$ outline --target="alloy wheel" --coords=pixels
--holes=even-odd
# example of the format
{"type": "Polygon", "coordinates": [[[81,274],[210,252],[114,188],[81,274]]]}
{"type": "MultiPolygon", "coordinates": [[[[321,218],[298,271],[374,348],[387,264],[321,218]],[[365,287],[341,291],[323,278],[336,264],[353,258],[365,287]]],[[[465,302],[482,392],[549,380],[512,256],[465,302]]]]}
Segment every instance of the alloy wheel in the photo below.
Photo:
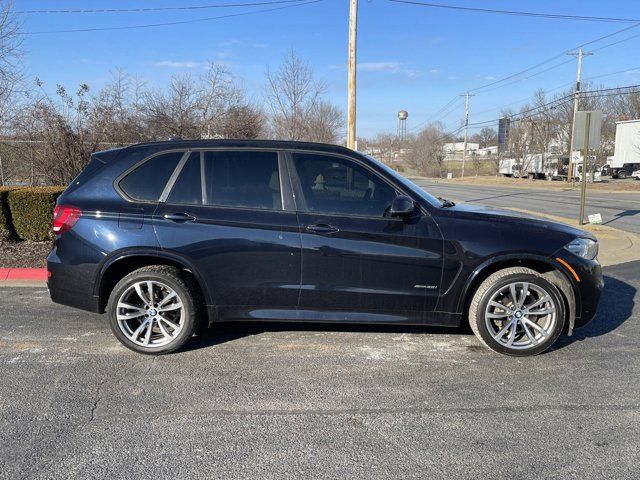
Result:
{"type": "Polygon", "coordinates": [[[169,344],[177,338],[184,325],[185,319],[184,305],[180,297],[172,288],[160,282],[148,280],[135,283],[128,287],[120,297],[117,303],[116,310],[117,325],[125,336],[136,345],[144,347],[159,347],[169,344]]]}
{"type": "Polygon", "coordinates": [[[523,350],[536,347],[551,336],[557,322],[557,307],[551,295],[543,288],[538,285],[527,282],[513,282],[502,287],[495,292],[488,301],[485,311],[485,324],[490,334],[496,342],[507,348],[523,350]]]}

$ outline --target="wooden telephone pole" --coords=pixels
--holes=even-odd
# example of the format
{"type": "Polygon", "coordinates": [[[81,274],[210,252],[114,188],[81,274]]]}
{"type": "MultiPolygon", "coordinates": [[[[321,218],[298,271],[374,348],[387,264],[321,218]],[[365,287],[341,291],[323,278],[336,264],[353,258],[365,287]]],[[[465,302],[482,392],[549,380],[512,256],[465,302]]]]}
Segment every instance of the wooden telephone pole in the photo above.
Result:
{"type": "Polygon", "coordinates": [[[347,142],[347,147],[354,150],[356,146],[356,66],[357,18],[358,0],[350,0],[349,27],[348,71],[348,110],[347,119],[348,123],[347,142]]]}

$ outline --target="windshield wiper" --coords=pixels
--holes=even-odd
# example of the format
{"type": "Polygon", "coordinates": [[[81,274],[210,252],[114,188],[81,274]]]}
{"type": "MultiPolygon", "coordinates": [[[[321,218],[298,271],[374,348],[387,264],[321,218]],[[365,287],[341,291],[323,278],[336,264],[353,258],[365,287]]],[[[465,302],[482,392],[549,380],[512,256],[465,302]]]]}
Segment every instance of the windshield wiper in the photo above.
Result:
{"type": "Polygon", "coordinates": [[[448,208],[452,207],[456,205],[455,202],[445,199],[441,197],[438,197],[438,200],[440,200],[442,204],[442,208],[448,208]]]}

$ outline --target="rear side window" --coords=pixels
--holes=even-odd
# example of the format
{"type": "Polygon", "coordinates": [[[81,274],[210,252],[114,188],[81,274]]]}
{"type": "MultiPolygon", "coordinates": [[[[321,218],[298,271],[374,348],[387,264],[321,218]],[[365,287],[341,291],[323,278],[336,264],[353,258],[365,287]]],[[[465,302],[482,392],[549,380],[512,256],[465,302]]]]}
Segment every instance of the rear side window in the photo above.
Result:
{"type": "Polygon", "coordinates": [[[203,202],[201,172],[200,152],[193,152],[182,169],[168,196],[166,201],[170,203],[201,205],[203,202]]]}
{"type": "Polygon", "coordinates": [[[145,162],[127,175],[119,182],[119,186],[126,195],[136,200],[157,202],[170,177],[184,153],[185,152],[171,152],[156,156],[145,162]]]}
{"type": "Polygon", "coordinates": [[[242,151],[209,151],[204,153],[204,180],[205,192],[204,199],[206,204],[212,205],[282,210],[278,164],[277,152],[242,151]]]}

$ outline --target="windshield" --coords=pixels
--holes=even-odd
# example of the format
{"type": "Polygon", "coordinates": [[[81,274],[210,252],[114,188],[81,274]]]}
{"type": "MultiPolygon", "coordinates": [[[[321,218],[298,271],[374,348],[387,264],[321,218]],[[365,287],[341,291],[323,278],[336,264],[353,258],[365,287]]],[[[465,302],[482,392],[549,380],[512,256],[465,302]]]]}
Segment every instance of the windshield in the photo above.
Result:
{"type": "Polygon", "coordinates": [[[443,203],[437,198],[430,194],[422,188],[399,173],[376,159],[368,155],[363,155],[368,159],[375,162],[380,166],[391,176],[408,189],[414,192],[427,201],[435,207],[442,207],[443,203]]]}

